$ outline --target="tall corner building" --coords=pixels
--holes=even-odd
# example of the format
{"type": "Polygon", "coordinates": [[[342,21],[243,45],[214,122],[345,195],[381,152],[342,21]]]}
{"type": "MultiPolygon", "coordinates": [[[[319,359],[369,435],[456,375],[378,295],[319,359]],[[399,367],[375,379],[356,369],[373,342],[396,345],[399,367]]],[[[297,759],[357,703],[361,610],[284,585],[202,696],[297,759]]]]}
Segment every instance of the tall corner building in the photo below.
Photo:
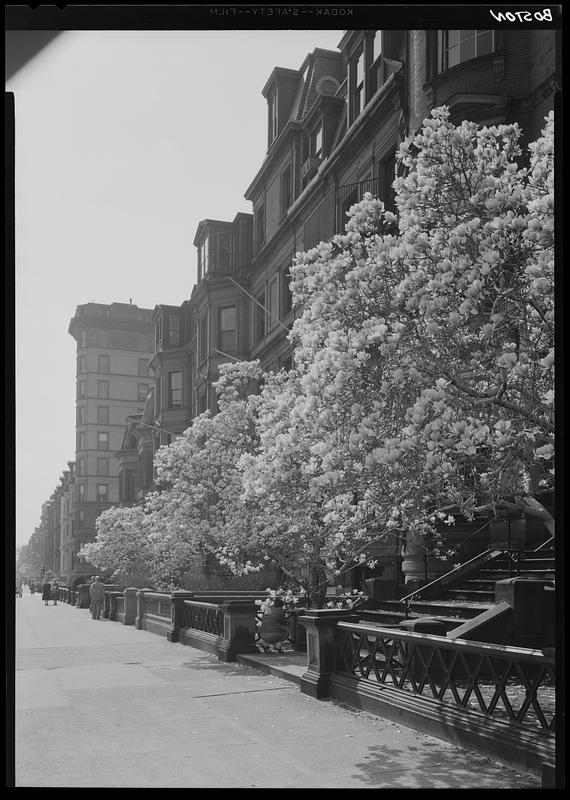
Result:
{"type": "Polygon", "coordinates": [[[75,513],[70,558],[66,575],[71,581],[86,571],[87,565],[79,562],[75,554],[95,536],[95,521],[102,511],[119,502],[119,463],[115,454],[121,449],[126,417],[142,412],[151,386],[148,364],[154,352],[154,338],[153,310],[140,308],[130,303],[113,303],[109,304],[88,303],[77,307],[68,329],[77,344],[76,393],[76,472],[75,513]]]}

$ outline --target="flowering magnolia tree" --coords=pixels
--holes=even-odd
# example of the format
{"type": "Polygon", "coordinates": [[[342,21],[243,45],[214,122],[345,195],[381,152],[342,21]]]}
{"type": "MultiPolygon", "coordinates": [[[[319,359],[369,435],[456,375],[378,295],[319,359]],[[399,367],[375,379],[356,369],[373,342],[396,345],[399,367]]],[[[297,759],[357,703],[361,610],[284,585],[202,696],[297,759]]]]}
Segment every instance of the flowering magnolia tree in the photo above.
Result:
{"type": "Polygon", "coordinates": [[[453,523],[456,515],[509,514],[539,518],[553,535],[554,521],[539,499],[553,489],[554,405],[553,117],[547,118],[543,134],[530,148],[523,166],[518,125],[479,128],[475,123],[450,124],[448,109],[440,108],[424,121],[423,130],[400,147],[399,158],[406,175],[395,180],[397,215],[385,212],[382,203],[368,195],[350,211],[345,233],[296,257],[292,269],[293,301],[299,312],[291,332],[295,369],[263,376],[257,362],[223,365],[218,383],[219,413],[202,415],[171,445],[159,451],[156,461],[158,490],[146,497],[142,522],[161,577],[170,579],[197,553],[210,552],[237,575],[260,569],[266,563],[276,564],[311,605],[322,605],[327,582],[344,570],[372,558],[378,543],[415,539],[441,555],[445,548],[441,522],[453,523]]]}
{"type": "Polygon", "coordinates": [[[454,127],[445,108],[434,111],[419,135],[403,145],[399,154],[408,174],[395,181],[398,216],[384,212],[382,203],[368,195],[350,210],[346,233],[297,257],[292,269],[293,303],[303,310],[292,330],[296,368],[278,393],[259,409],[262,448],[246,470],[246,487],[275,521],[290,517],[282,539],[297,543],[297,554],[310,548],[327,576],[368,557],[378,540],[396,536],[441,542],[441,521],[452,523],[455,515],[512,513],[539,518],[552,533],[555,521],[537,498],[553,486],[553,340],[553,119],[549,117],[542,137],[530,147],[528,167],[518,165],[520,130],[516,124],[483,129],[468,121],[454,127]],[[298,511],[304,545],[295,537],[298,511]]]}
{"type": "Polygon", "coordinates": [[[257,400],[253,390],[262,377],[258,362],[240,363],[221,365],[219,380],[215,385],[218,395],[218,413],[213,417],[207,412],[199,416],[188,429],[169,446],[159,449],[155,461],[157,490],[146,496],[144,511],[154,553],[155,565],[160,587],[180,585],[197,558],[211,553],[236,575],[243,575],[255,569],[244,549],[233,545],[246,539],[251,525],[251,510],[241,500],[242,489],[240,459],[255,447],[256,434],[252,421],[257,400]]]}
{"type": "Polygon", "coordinates": [[[153,562],[154,554],[149,540],[148,529],[144,522],[143,510],[139,507],[128,508],[112,507],[102,512],[95,522],[97,533],[95,541],[84,545],[78,554],[100,570],[113,570],[112,579],[125,586],[145,586],[153,581],[153,562]]]}

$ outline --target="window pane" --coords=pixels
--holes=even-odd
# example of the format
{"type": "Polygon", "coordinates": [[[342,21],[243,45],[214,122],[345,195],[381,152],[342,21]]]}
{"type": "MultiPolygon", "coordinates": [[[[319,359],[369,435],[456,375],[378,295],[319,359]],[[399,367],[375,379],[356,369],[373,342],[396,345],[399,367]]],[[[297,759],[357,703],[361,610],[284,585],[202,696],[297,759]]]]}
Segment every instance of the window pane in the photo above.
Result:
{"type": "Polygon", "coordinates": [[[479,56],[488,54],[493,52],[493,31],[484,31],[478,33],[477,38],[477,55],[479,56]]]}
{"type": "Polygon", "coordinates": [[[461,43],[460,50],[460,61],[462,62],[470,59],[475,57],[475,40],[473,36],[472,38],[466,39],[461,43]]]}
{"type": "Polygon", "coordinates": [[[373,63],[378,57],[381,53],[381,31],[377,30],[373,35],[371,41],[371,59],[373,63]]]}
{"type": "Polygon", "coordinates": [[[218,237],[218,270],[226,271],[230,269],[231,248],[231,235],[226,232],[219,232],[218,237]]]}

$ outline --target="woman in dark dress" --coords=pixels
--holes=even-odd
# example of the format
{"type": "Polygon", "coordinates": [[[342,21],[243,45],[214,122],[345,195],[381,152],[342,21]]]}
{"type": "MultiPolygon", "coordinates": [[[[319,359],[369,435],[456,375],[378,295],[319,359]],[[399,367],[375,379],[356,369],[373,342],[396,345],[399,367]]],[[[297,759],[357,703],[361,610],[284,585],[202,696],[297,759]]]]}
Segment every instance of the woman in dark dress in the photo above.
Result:
{"type": "Polygon", "coordinates": [[[45,582],[42,587],[42,600],[44,600],[45,606],[49,605],[49,601],[51,596],[51,586],[50,582],[45,582]]]}

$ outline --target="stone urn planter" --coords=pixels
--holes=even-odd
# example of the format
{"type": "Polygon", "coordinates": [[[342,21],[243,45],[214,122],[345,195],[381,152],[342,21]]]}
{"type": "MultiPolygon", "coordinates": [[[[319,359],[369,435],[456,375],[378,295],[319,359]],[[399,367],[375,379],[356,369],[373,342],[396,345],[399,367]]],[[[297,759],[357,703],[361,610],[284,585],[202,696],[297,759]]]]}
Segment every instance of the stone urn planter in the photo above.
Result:
{"type": "Polygon", "coordinates": [[[431,556],[427,552],[427,562],[426,559],[426,548],[424,544],[413,540],[406,541],[402,549],[402,570],[404,577],[405,584],[412,589],[416,587],[418,588],[433,580],[449,571],[450,566],[444,562],[431,556]]]}

